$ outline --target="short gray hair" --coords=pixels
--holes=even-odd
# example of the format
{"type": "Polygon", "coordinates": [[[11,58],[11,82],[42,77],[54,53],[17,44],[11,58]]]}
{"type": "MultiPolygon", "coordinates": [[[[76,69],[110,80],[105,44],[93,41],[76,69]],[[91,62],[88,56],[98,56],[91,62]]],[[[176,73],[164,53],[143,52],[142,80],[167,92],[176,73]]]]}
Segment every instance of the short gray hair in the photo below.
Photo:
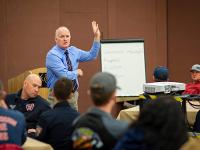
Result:
{"type": "Polygon", "coordinates": [[[56,29],[55,34],[55,38],[58,37],[58,33],[59,34],[61,30],[68,30],[70,33],[70,31],[67,27],[63,26],[60,26],[60,27],[56,29]]]}

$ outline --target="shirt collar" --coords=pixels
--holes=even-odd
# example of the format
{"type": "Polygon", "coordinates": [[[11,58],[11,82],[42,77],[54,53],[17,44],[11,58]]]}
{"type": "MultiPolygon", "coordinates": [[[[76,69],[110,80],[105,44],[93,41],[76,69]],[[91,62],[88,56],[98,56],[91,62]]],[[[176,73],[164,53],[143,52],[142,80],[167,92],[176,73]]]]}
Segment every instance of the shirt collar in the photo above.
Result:
{"type": "Polygon", "coordinates": [[[101,110],[96,107],[93,107],[89,109],[88,112],[89,114],[91,112],[92,113],[100,115],[106,117],[112,118],[112,116],[106,112],[105,112],[101,110]]]}
{"type": "Polygon", "coordinates": [[[69,51],[70,47],[66,48],[68,49],[63,49],[61,48],[57,45],[55,46],[58,51],[62,54],[64,55],[66,51],[69,51]]]}
{"type": "MultiPolygon", "coordinates": [[[[22,99],[21,98],[22,89],[20,89],[17,93],[15,97],[16,97],[15,100],[24,100],[22,99]]],[[[33,98],[30,98],[24,101],[29,101],[30,102],[31,101],[35,101],[33,100],[39,96],[37,96],[33,98]]]]}
{"type": "Polygon", "coordinates": [[[20,98],[21,97],[22,89],[21,89],[17,92],[16,97],[16,98],[20,98]]]}
{"type": "Polygon", "coordinates": [[[66,101],[60,101],[62,102],[57,102],[59,103],[55,104],[54,109],[56,108],[65,107],[70,107],[69,103],[66,101]]]}

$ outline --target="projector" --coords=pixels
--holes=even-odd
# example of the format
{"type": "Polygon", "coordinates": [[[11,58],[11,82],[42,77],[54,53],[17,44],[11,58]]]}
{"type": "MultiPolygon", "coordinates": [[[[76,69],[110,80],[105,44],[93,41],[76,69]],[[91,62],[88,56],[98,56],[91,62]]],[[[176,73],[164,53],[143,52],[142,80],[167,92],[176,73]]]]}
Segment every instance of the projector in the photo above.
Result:
{"type": "Polygon", "coordinates": [[[147,93],[168,93],[175,92],[184,91],[185,89],[185,85],[184,83],[174,82],[155,82],[151,83],[147,83],[143,84],[143,91],[147,93]]]}

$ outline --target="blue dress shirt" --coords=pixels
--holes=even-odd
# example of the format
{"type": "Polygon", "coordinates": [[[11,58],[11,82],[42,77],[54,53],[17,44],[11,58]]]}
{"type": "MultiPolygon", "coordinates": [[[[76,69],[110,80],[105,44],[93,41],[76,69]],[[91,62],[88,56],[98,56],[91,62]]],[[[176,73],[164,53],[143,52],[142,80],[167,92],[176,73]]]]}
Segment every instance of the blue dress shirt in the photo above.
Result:
{"type": "Polygon", "coordinates": [[[77,79],[76,80],[78,84],[78,75],[77,71],[79,63],[80,62],[84,62],[92,60],[96,58],[98,54],[100,47],[100,42],[93,42],[92,48],[88,51],[85,51],[77,48],[73,46],[71,46],[67,48],[70,60],[71,60],[73,71],[69,71],[68,68],[68,66],[66,60],[66,55],[64,54],[65,50],[66,49],[62,49],[56,45],[48,52],[46,58],[47,76],[47,87],[52,89],[54,85],[55,82],[61,77],[65,77],[71,80],[77,79]]]}

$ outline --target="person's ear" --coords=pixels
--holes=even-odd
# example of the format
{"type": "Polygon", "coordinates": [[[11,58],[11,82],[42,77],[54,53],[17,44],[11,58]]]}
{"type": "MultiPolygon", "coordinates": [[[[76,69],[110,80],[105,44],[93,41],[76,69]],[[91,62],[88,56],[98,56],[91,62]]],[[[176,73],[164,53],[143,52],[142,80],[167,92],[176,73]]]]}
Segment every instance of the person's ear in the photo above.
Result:
{"type": "Polygon", "coordinates": [[[115,104],[116,102],[116,91],[114,91],[111,96],[111,98],[114,102],[115,104]]]}
{"type": "Polygon", "coordinates": [[[7,95],[7,92],[5,90],[1,90],[0,93],[0,99],[5,99],[6,95],[7,95]]]}
{"type": "Polygon", "coordinates": [[[156,80],[154,74],[153,76],[153,80],[155,83],[156,80]]]}
{"type": "Polygon", "coordinates": [[[23,84],[23,88],[27,87],[28,81],[25,80],[23,84]]]}
{"type": "Polygon", "coordinates": [[[6,103],[5,103],[4,99],[0,99],[0,107],[6,109],[8,108],[6,103]]]}
{"type": "Polygon", "coordinates": [[[69,100],[70,99],[73,97],[74,93],[72,91],[69,96],[69,100]]]}
{"type": "Polygon", "coordinates": [[[51,94],[54,98],[55,96],[54,90],[52,90],[51,94]]]}
{"type": "Polygon", "coordinates": [[[91,95],[91,91],[89,90],[87,90],[87,94],[90,96],[91,95]]]}

